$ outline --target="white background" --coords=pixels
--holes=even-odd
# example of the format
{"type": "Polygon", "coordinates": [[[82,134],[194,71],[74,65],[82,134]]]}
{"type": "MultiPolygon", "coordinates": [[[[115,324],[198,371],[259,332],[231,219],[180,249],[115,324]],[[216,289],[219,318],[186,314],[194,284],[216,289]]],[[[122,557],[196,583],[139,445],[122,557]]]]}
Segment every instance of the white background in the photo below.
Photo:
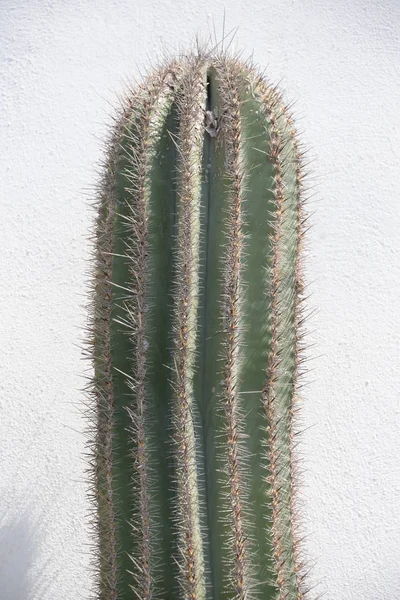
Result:
{"type": "MultiPolygon", "coordinates": [[[[93,218],[87,202],[94,190],[106,127],[125,81],[138,75],[165,50],[171,53],[187,46],[198,31],[205,40],[215,24],[218,39],[222,36],[223,3],[192,0],[0,0],[0,245],[0,340],[0,583],[2,600],[60,600],[89,597],[92,579],[89,568],[82,404],[85,367],[79,346],[83,335],[89,230],[93,218]]],[[[400,597],[400,447],[399,280],[400,193],[399,62],[400,5],[397,0],[229,0],[225,29],[240,26],[232,45],[246,57],[252,52],[273,82],[280,79],[288,100],[296,100],[295,113],[312,161],[313,227],[309,235],[308,278],[314,316],[309,321],[309,385],[304,391],[304,424],[302,451],[305,471],[304,508],[308,535],[306,546],[310,562],[315,562],[311,578],[326,600],[391,600],[400,597]]]]}

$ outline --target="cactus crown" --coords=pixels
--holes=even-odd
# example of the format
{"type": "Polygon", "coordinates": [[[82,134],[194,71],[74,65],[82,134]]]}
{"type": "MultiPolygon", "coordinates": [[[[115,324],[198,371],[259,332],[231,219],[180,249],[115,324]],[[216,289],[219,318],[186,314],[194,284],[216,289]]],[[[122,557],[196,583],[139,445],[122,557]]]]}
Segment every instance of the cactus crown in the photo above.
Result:
{"type": "Polygon", "coordinates": [[[300,600],[307,595],[297,516],[296,416],[302,346],[300,342],[302,285],[300,251],[304,231],[302,154],[290,114],[277,89],[269,85],[253,66],[223,52],[201,50],[181,57],[154,72],[127,97],[111,136],[96,209],[91,335],[91,356],[95,368],[90,390],[93,430],[91,446],[99,599],[226,600],[300,600]]]}

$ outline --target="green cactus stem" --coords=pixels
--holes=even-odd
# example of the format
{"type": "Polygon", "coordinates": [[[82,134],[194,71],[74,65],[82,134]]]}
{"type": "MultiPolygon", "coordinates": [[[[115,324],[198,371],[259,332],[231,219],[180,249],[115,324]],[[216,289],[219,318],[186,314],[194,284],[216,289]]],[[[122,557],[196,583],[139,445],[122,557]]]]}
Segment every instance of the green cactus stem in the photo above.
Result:
{"type": "Polygon", "coordinates": [[[183,56],[154,72],[128,96],[112,132],[97,203],[91,333],[91,355],[94,365],[91,395],[94,435],[91,443],[93,492],[95,500],[96,556],[99,600],[213,600],[299,600],[307,597],[297,504],[298,474],[295,448],[300,365],[302,353],[300,304],[303,296],[300,255],[304,228],[303,159],[293,122],[278,90],[267,83],[254,66],[224,52],[202,51],[183,56]]]}

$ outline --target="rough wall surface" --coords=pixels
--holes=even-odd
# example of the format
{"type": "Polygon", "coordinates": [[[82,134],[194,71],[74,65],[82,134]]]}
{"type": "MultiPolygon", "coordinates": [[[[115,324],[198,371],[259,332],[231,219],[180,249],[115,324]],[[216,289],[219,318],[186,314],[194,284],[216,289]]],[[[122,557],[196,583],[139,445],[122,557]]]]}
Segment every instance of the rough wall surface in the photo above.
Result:
{"type": "MultiPolygon", "coordinates": [[[[87,235],[92,216],[88,208],[101,155],[101,145],[116,97],[130,77],[139,75],[161,50],[171,52],[185,46],[197,31],[206,39],[214,24],[219,39],[222,33],[223,3],[194,0],[83,0],[2,0],[0,4],[0,271],[0,337],[2,345],[0,388],[0,583],[2,600],[58,600],[89,597],[92,582],[89,567],[82,403],[84,364],[79,346],[83,335],[88,250],[87,235]]],[[[256,0],[251,4],[230,0],[225,30],[240,25],[232,45],[246,56],[252,52],[274,82],[281,79],[289,100],[297,99],[295,110],[313,161],[315,193],[311,209],[316,211],[309,237],[308,276],[311,306],[317,310],[309,321],[309,384],[304,390],[304,431],[301,450],[305,467],[304,511],[309,535],[305,544],[314,565],[312,579],[327,600],[387,600],[400,597],[400,524],[398,514],[400,502],[400,386],[398,297],[400,293],[399,190],[400,4],[395,0],[256,0]]]]}

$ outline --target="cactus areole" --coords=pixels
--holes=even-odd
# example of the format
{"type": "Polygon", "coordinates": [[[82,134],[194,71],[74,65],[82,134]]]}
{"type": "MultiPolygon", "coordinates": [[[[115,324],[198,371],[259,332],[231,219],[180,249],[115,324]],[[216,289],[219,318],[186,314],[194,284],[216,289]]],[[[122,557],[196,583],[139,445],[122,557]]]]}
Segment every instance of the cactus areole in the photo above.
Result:
{"type": "Polygon", "coordinates": [[[255,67],[223,52],[200,51],[183,56],[156,70],[128,96],[112,131],[98,197],[94,257],[91,336],[94,377],[91,387],[94,433],[91,444],[96,536],[97,598],[103,600],[151,599],[170,600],[300,600],[308,595],[298,526],[296,445],[299,375],[301,359],[301,311],[302,287],[300,255],[304,225],[303,204],[302,155],[291,116],[277,89],[268,84],[255,67]]]}

